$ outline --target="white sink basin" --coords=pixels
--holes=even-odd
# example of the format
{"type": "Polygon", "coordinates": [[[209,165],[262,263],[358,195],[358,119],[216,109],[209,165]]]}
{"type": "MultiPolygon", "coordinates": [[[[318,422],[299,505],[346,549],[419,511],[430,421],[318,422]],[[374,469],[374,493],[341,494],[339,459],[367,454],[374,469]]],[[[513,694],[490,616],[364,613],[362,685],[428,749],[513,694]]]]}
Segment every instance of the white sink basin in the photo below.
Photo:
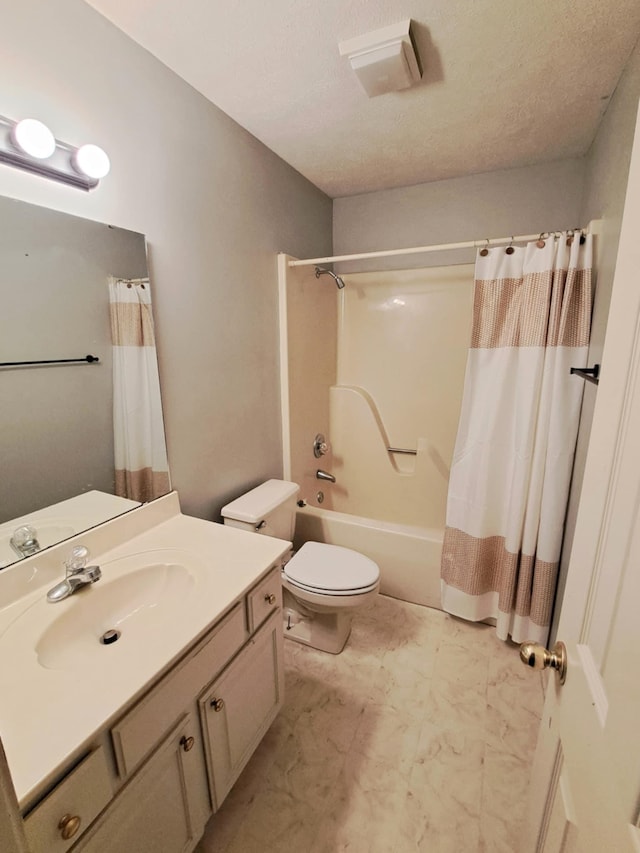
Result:
{"type": "MultiPolygon", "coordinates": [[[[143,648],[144,643],[154,643],[154,632],[169,628],[172,616],[190,598],[195,586],[195,577],[184,564],[173,562],[156,562],[109,580],[109,567],[104,567],[102,579],[74,593],[67,608],[49,625],[34,646],[39,664],[47,669],[74,669],[80,666],[97,664],[116,651],[116,646],[129,652],[134,648],[143,648]],[[105,633],[112,631],[120,637],[106,645],[101,639],[105,633]]],[[[53,608],[59,604],[48,604],[53,608]]]]}
{"type": "Polygon", "coordinates": [[[25,610],[14,617],[0,638],[0,653],[15,661],[24,654],[40,667],[49,670],[66,671],[75,675],[127,666],[151,651],[171,644],[174,636],[189,626],[191,613],[198,600],[200,584],[211,570],[201,558],[180,549],[162,548],[97,562],[103,571],[101,579],[78,590],[66,599],[53,603],[46,601],[46,587],[31,595],[25,610]],[[101,639],[109,630],[118,633],[116,641],[106,644],[101,639]]]}

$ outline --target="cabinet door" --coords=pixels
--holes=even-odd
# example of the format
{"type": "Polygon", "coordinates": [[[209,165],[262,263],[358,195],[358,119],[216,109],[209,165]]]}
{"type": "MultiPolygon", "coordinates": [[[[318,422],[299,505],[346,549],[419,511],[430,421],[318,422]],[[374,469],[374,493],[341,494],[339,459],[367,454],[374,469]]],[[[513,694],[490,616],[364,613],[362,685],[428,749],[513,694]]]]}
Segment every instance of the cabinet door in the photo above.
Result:
{"type": "Polygon", "coordinates": [[[247,644],[243,650],[203,695],[199,701],[204,734],[210,783],[214,802],[214,810],[219,808],[230,789],[252,754],[282,705],[284,688],[282,653],[282,612],[277,610],[247,644]]]}
{"type": "Polygon", "coordinates": [[[189,714],[184,717],[142,768],[123,789],[113,803],[76,848],[84,853],[126,853],[149,851],[156,853],[185,853],[192,850],[202,834],[209,811],[201,741],[194,717],[189,714]]]}

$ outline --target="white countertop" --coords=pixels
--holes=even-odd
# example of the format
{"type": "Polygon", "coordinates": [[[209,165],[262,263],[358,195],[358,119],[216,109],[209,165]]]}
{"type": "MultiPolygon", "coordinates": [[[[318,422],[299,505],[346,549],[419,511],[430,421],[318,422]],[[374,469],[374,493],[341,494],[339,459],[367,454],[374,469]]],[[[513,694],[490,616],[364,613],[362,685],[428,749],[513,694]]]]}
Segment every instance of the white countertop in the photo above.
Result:
{"type": "MultiPolygon", "coordinates": [[[[177,514],[158,522],[158,508],[147,514],[154,526],[105,551],[93,551],[90,562],[101,566],[103,577],[97,584],[53,605],[45,601],[46,590],[51,586],[51,565],[59,561],[60,569],[53,582],[63,577],[62,560],[74,544],[113,540],[143,517],[130,518],[149,509],[145,506],[109,523],[109,537],[102,531],[92,538],[90,532],[47,552],[47,556],[30,558],[0,574],[0,586],[5,573],[23,571],[33,586],[35,576],[39,583],[14,603],[0,609],[0,731],[19,802],[23,807],[54,778],[55,771],[139,696],[268,570],[289,546],[288,542],[177,514]],[[98,587],[114,580],[130,560],[123,559],[140,553],[149,564],[154,562],[154,551],[160,563],[171,557],[192,567],[192,580],[179,592],[172,608],[160,607],[151,616],[144,642],[125,629],[116,644],[100,647],[99,657],[92,651],[93,664],[59,669],[44,668],[35,650],[37,640],[67,609],[81,607],[98,587]]],[[[176,497],[170,495],[164,511],[177,507],[176,497]]]]}

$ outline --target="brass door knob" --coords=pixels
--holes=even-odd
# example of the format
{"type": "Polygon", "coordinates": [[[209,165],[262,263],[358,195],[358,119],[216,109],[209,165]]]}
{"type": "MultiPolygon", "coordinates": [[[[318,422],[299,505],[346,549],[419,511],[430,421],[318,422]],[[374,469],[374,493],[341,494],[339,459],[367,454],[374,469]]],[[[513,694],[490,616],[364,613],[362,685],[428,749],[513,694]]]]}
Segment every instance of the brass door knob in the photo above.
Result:
{"type": "Polygon", "coordinates": [[[272,593],[265,593],[264,598],[265,602],[271,605],[275,604],[276,600],[276,595],[272,593]]]}
{"type": "Polygon", "coordinates": [[[520,658],[523,663],[537,670],[541,670],[549,667],[555,670],[559,676],[560,684],[564,684],[566,679],[567,661],[566,646],[561,642],[557,642],[551,651],[548,650],[539,644],[531,642],[526,642],[520,646],[520,658]]]}
{"type": "Polygon", "coordinates": [[[71,839],[76,834],[80,827],[81,823],[81,818],[76,815],[65,814],[60,820],[58,826],[62,839],[67,840],[71,839]]]}
{"type": "Polygon", "coordinates": [[[223,710],[225,704],[223,698],[213,698],[210,702],[210,706],[217,712],[223,710]]]}
{"type": "Polygon", "coordinates": [[[194,745],[195,741],[192,736],[186,737],[188,736],[183,736],[179,742],[185,752],[190,751],[194,745]]]}

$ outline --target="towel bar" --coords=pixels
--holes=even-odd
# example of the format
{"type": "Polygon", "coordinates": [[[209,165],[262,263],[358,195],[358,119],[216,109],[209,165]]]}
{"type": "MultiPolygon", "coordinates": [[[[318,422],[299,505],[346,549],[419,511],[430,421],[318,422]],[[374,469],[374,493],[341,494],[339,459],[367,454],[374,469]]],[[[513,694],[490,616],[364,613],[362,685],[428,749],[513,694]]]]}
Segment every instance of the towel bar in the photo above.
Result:
{"type": "Polygon", "coordinates": [[[579,376],[579,377],[595,384],[599,384],[599,377],[600,365],[596,364],[591,368],[570,368],[570,373],[579,376]]]}
{"type": "Polygon", "coordinates": [[[95,363],[99,362],[99,357],[91,355],[80,358],[66,359],[42,360],[29,361],[7,362],[0,363],[0,367],[9,367],[54,364],[77,363],[95,363]]]}

